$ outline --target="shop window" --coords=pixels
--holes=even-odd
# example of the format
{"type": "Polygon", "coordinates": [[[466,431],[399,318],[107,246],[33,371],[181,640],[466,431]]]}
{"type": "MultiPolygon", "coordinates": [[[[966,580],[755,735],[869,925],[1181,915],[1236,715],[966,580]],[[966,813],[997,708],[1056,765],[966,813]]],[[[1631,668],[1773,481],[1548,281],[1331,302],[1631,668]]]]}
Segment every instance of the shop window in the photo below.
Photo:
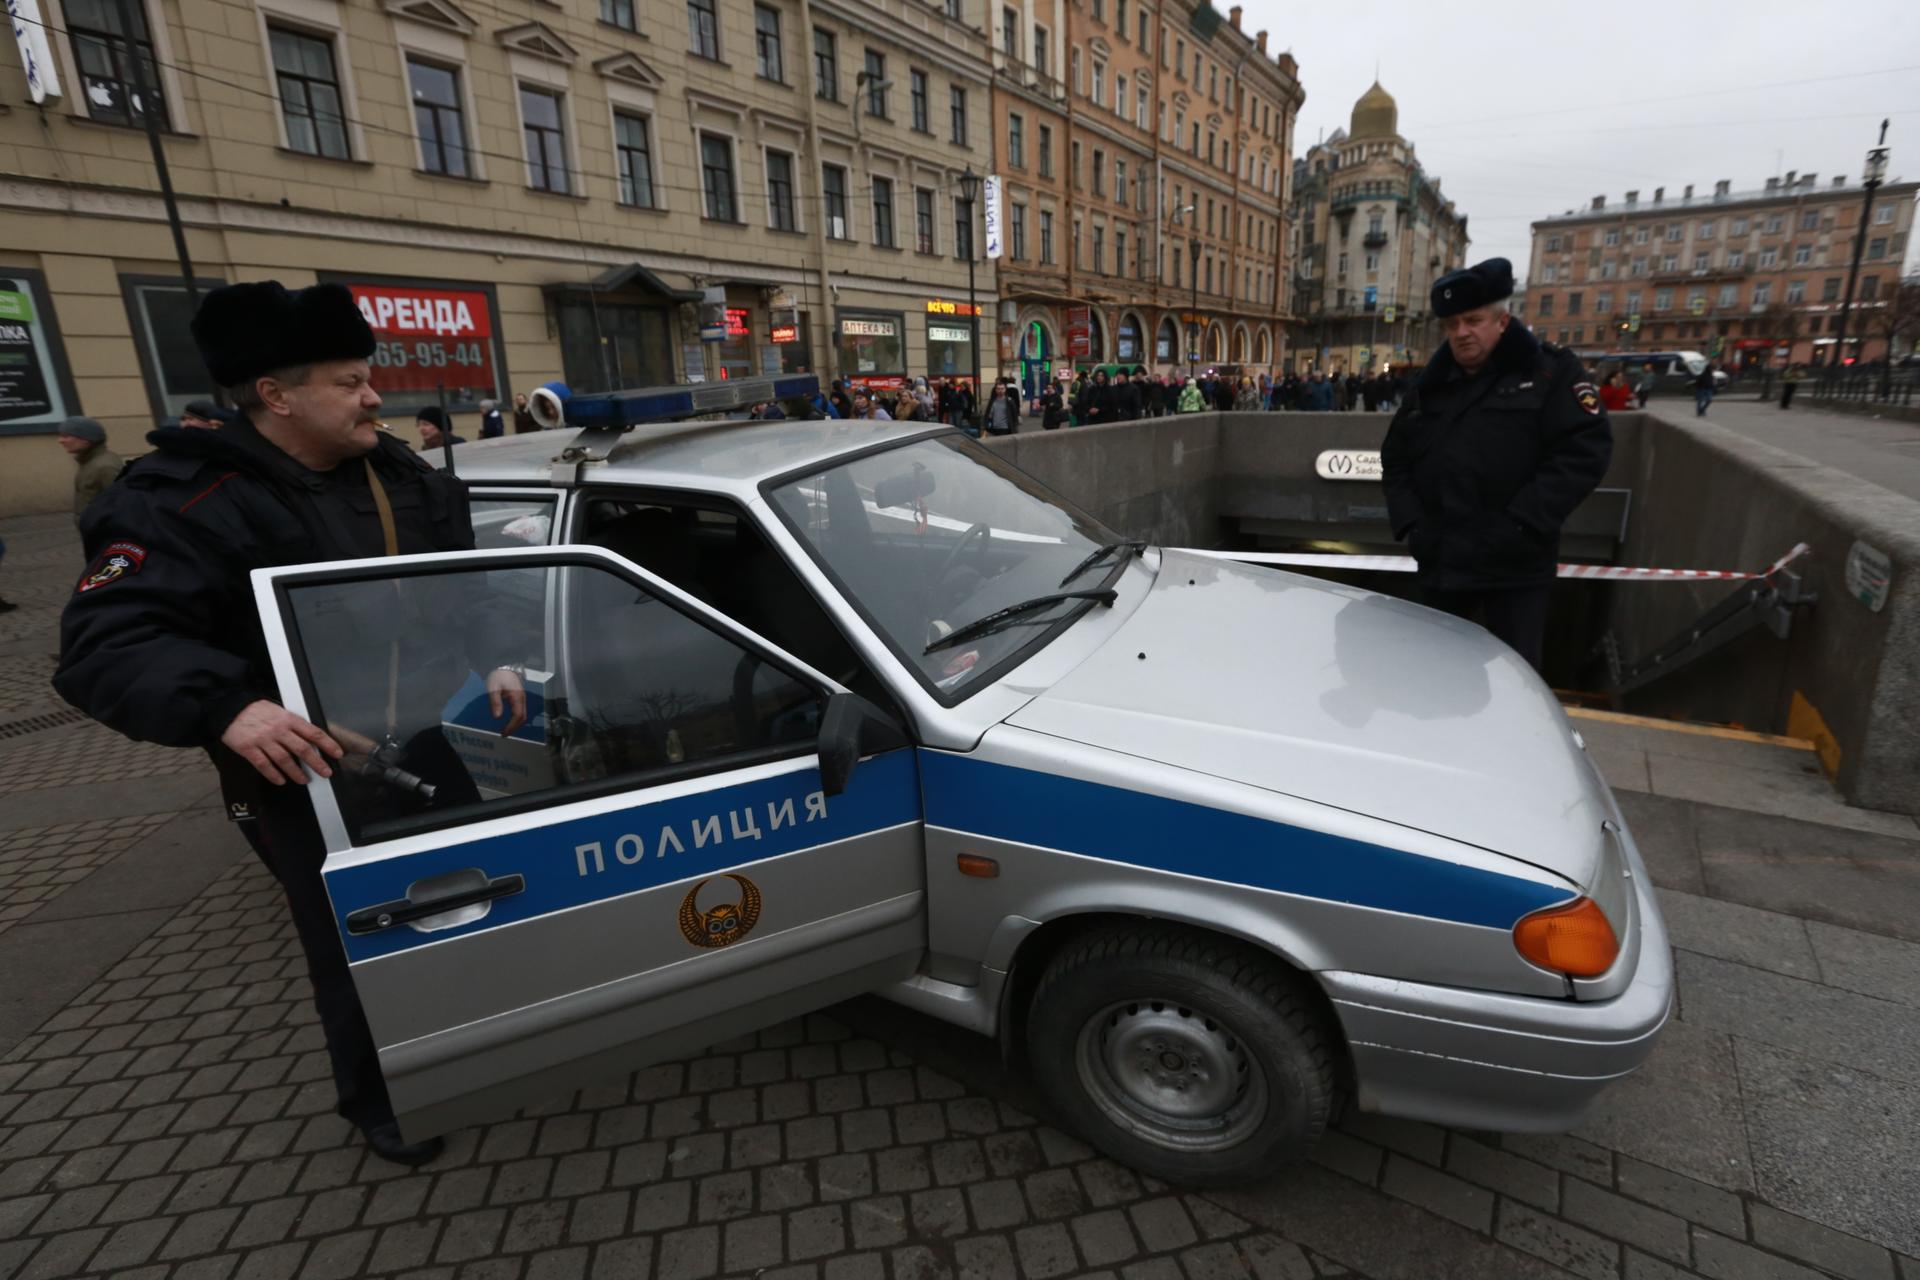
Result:
{"type": "Polygon", "coordinates": [[[409,56],[407,66],[423,171],[460,177],[472,176],[463,103],[457,70],[409,56]]]}
{"type": "Polygon", "coordinates": [[[338,159],[350,158],[341,93],[331,40],[270,25],[269,37],[289,147],[303,153],[338,159]]]}
{"type": "MultiPolygon", "coordinates": [[[[195,307],[179,277],[121,276],[121,284],[149,396],[156,418],[174,419],[188,401],[206,397],[213,389],[206,369],[189,330],[195,307]]],[[[225,283],[222,279],[195,278],[201,296],[225,283]]]]}
{"type": "Polygon", "coordinates": [[[839,372],[845,375],[873,378],[903,377],[906,371],[904,328],[899,313],[841,313],[836,333],[836,352],[839,372]]]}
{"type": "Polygon", "coordinates": [[[69,35],[83,85],[87,114],[92,119],[130,125],[144,125],[146,105],[134,88],[134,66],[129,55],[129,38],[140,59],[139,78],[153,99],[155,121],[163,130],[171,125],[160,83],[144,6],[136,0],[131,6],[134,28],[130,34],[122,25],[123,10],[117,0],[67,0],[65,7],[69,35]]]}
{"type": "Polygon", "coordinates": [[[50,431],[66,418],[80,412],[51,303],[40,273],[18,269],[0,269],[0,435],[50,431]]]}

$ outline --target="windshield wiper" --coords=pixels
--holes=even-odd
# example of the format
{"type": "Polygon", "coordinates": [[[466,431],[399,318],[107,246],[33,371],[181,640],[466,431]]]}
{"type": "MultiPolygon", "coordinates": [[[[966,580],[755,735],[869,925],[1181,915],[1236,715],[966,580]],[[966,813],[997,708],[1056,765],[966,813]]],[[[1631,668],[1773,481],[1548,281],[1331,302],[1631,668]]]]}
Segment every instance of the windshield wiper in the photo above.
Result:
{"type": "Polygon", "coordinates": [[[1088,569],[1100,563],[1115,551],[1123,550],[1132,552],[1136,556],[1140,555],[1149,544],[1143,540],[1124,540],[1100,546],[1090,553],[1065,576],[1058,585],[1064,587],[1073,580],[1088,569]]]}
{"type": "Polygon", "coordinates": [[[1094,600],[1110,606],[1117,600],[1118,592],[1112,589],[1096,589],[1051,594],[1035,597],[1000,609],[964,625],[927,645],[922,654],[929,654],[998,629],[1024,614],[1065,601],[1094,600]]]}

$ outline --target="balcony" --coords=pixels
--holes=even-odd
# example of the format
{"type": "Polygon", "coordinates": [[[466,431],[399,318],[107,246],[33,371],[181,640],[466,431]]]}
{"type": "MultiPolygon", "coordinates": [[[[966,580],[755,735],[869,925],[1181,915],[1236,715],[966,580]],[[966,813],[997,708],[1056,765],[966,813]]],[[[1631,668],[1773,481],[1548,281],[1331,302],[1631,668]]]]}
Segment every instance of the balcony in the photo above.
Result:
{"type": "Polygon", "coordinates": [[[1376,249],[1386,246],[1389,238],[1385,231],[1369,231],[1363,238],[1363,245],[1369,249],[1376,249]]]}

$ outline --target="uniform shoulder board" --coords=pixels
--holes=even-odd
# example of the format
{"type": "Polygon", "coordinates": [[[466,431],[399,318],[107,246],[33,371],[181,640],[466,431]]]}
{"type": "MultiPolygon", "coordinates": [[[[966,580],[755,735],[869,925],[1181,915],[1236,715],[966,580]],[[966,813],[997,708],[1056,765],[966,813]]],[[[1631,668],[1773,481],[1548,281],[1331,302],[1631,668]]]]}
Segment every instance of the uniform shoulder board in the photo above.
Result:
{"type": "Polygon", "coordinates": [[[189,481],[211,464],[208,458],[158,449],[128,462],[122,473],[123,481],[138,477],[166,481],[189,481]]]}

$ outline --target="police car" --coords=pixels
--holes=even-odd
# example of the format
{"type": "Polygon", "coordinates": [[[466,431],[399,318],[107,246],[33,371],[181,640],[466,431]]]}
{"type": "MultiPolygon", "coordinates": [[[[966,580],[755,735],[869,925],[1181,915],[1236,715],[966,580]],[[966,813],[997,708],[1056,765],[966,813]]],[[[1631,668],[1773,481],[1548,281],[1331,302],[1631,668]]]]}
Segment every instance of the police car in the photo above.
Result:
{"type": "Polygon", "coordinates": [[[1666,935],[1640,856],[1606,785],[1545,684],[1480,628],[1365,590],[1123,539],[955,429],[906,422],[669,420],[812,389],[809,377],[566,399],[567,430],[460,446],[480,550],[259,571],[254,584],[286,703],[319,724],[454,751],[473,787],[437,796],[400,768],[311,787],[329,851],[324,875],[404,1133],[435,1134],[868,991],[999,1040],[1032,1072],[1066,1125],[1136,1169],[1191,1185],[1252,1178],[1305,1151],[1341,1106],[1487,1130],[1562,1130],[1651,1051],[1674,987],[1666,935]],[[303,644],[358,598],[421,627],[426,649],[475,656],[416,667],[401,643],[303,644]],[[518,670],[528,692],[525,724],[505,723],[482,683],[494,663],[518,670]]]}

